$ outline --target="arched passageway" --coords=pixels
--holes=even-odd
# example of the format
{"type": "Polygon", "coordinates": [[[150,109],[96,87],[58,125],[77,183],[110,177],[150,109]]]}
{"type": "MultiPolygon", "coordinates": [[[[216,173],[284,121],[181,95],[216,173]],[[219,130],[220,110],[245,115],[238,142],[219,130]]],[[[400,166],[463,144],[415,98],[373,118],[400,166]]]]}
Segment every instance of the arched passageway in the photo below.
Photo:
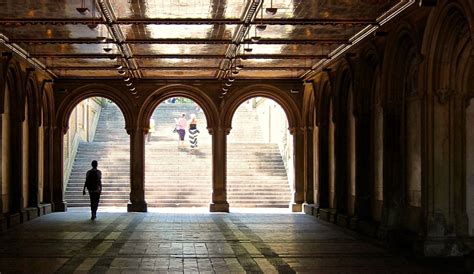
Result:
{"type": "Polygon", "coordinates": [[[103,189],[100,201],[100,206],[109,206],[126,207],[129,200],[130,188],[130,152],[129,137],[125,129],[125,122],[121,111],[115,103],[103,97],[90,97],[77,104],[69,116],[68,130],[64,137],[63,155],[64,159],[64,179],[65,199],[69,207],[89,207],[89,197],[82,194],[87,170],[91,169],[91,161],[98,160],[98,169],[102,171],[102,177],[103,189]]]}
{"type": "Polygon", "coordinates": [[[145,198],[149,207],[208,207],[211,200],[212,182],[212,140],[206,128],[207,120],[201,106],[191,99],[183,97],[169,97],[160,103],[152,113],[149,124],[149,131],[145,139],[145,198]],[[184,138],[180,141],[180,133],[184,138]]]}
{"type": "Polygon", "coordinates": [[[289,180],[294,172],[293,161],[293,138],[288,129],[288,121],[285,113],[281,106],[273,100],[261,97],[254,97],[247,100],[238,107],[234,114],[232,121],[232,129],[228,137],[227,152],[227,186],[228,200],[230,208],[247,207],[253,208],[260,207],[271,207],[288,208],[291,201],[292,185],[289,180]]]}

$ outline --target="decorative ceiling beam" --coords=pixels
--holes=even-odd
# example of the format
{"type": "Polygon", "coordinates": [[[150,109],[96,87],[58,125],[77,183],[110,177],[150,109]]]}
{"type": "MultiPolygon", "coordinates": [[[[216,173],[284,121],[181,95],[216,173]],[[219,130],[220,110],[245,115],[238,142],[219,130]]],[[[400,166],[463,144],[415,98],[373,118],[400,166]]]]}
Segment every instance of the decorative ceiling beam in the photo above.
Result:
{"type": "MultiPolygon", "coordinates": [[[[161,66],[153,67],[142,67],[141,65],[140,70],[164,70],[162,71],[171,70],[216,70],[220,68],[216,66],[210,67],[182,67],[184,66],[176,67],[159,67],[161,66]]],[[[67,66],[69,67],[61,66],[55,66],[53,67],[48,67],[48,69],[55,70],[82,70],[80,71],[87,70],[114,70],[114,67],[106,66],[82,67],[77,67],[67,66]]],[[[297,70],[308,69],[312,66],[290,66],[268,67],[260,67],[246,66],[246,69],[251,70],[297,70]]]]}
{"type": "MultiPolygon", "coordinates": [[[[169,18],[165,19],[161,18],[152,19],[148,18],[140,19],[131,19],[117,18],[111,23],[121,25],[141,24],[144,25],[226,25],[245,24],[245,20],[237,19],[191,18],[184,19],[182,18],[169,18]]],[[[78,18],[2,18],[0,21],[0,25],[10,26],[23,25],[56,25],[79,24],[89,25],[92,24],[110,24],[110,22],[104,22],[97,19],[85,18],[84,19],[78,18]]],[[[289,18],[285,19],[281,18],[271,19],[267,18],[262,20],[263,24],[272,25],[333,25],[346,24],[365,25],[369,24],[373,25],[377,25],[376,20],[360,19],[303,19],[289,18]]]]}
{"type": "Polygon", "coordinates": [[[141,78],[142,76],[141,72],[138,70],[138,66],[133,58],[132,52],[128,44],[124,43],[125,37],[122,32],[121,28],[115,24],[117,18],[113,11],[113,9],[109,1],[110,0],[97,0],[100,9],[106,21],[109,32],[112,36],[112,37],[125,60],[124,61],[129,70],[133,77],[137,78],[141,78]]]}
{"type": "MultiPolygon", "coordinates": [[[[229,44],[233,42],[228,39],[128,39],[121,43],[136,44],[229,44]]],[[[19,38],[15,39],[10,39],[9,42],[14,43],[39,44],[106,44],[115,42],[111,39],[109,39],[105,42],[100,42],[95,39],[89,39],[78,38],[74,39],[62,38],[19,38]]],[[[316,39],[262,39],[257,42],[254,42],[250,40],[245,40],[241,43],[252,44],[279,44],[283,45],[288,44],[347,44],[350,42],[346,39],[330,39],[318,38],[316,39]]]]}
{"type": "Polygon", "coordinates": [[[248,2],[241,19],[244,23],[239,25],[235,30],[234,35],[232,39],[232,44],[230,44],[226,51],[225,58],[221,61],[220,68],[216,76],[219,80],[225,77],[226,73],[232,65],[232,60],[238,53],[240,45],[243,41],[250,28],[250,25],[256,16],[258,11],[258,8],[263,5],[263,0],[252,0],[248,2]]]}
{"type": "MultiPolygon", "coordinates": [[[[138,58],[151,59],[215,59],[219,59],[226,58],[226,56],[222,54],[207,54],[203,55],[187,54],[135,54],[133,58],[140,59],[138,58]]],[[[296,55],[266,54],[248,54],[244,55],[236,55],[235,58],[240,58],[244,60],[249,59],[329,59],[328,55],[315,54],[309,55],[304,55],[300,54],[296,55]]],[[[32,57],[43,58],[50,57],[48,58],[68,59],[72,58],[87,59],[112,59],[111,57],[116,56],[112,54],[53,54],[37,53],[35,54],[31,54],[32,57]]]]}

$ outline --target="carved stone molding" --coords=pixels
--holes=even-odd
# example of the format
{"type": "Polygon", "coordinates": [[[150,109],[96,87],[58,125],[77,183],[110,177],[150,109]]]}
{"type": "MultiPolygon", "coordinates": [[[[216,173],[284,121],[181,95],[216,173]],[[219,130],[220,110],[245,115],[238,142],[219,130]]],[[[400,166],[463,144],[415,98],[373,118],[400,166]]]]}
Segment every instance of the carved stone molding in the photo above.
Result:
{"type": "Polygon", "coordinates": [[[455,93],[456,92],[452,89],[446,88],[442,89],[437,89],[435,95],[436,93],[437,99],[438,97],[438,102],[441,104],[446,104],[455,93]]]}

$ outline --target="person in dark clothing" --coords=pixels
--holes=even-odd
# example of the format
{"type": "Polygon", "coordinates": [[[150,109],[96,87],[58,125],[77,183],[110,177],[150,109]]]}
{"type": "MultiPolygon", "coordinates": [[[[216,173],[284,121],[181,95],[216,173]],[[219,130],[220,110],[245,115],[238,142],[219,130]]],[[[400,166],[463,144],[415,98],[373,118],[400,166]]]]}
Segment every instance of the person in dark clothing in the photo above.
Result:
{"type": "Polygon", "coordinates": [[[102,189],[102,184],[101,179],[102,175],[100,170],[97,169],[98,163],[96,160],[93,160],[91,164],[93,169],[88,170],[86,174],[86,179],[85,184],[83,190],[83,195],[86,195],[85,189],[87,188],[90,197],[91,213],[91,220],[96,219],[96,214],[98,207],[100,196],[102,189]]]}

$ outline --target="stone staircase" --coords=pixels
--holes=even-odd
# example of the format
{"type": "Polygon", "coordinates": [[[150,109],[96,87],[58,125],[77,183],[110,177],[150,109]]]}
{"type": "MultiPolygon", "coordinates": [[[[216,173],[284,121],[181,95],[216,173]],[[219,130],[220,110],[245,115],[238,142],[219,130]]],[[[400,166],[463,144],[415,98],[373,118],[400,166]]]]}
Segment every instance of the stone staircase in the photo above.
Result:
{"type": "MultiPolygon", "coordinates": [[[[206,128],[207,124],[204,114],[195,108],[195,104],[160,104],[153,114],[155,120],[156,128],[145,148],[145,196],[149,207],[208,207],[211,200],[212,182],[212,162],[211,137],[206,128]],[[191,113],[195,113],[199,122],[199,146],[197,150],[190,150],[186,135],[185,148],[178,148],[178,135],[173,133],[174,121],[182,112],[186,113],[188,120],[191,113]]],[[[233,129],[228,137],[227,164],[228,201],[231,207],[288,207],[291,197],[286,172],[276,144],[264,144],[258,130],[259,125],[254,112],[242,106],[237,111],[233,121],[233,129]]],[[[129,199],[129,136],[125,133],[123,116],[114,104],[110,104],[102,110],[94,142],[80,144],[66,192],[66,198],[69,206],[88,206],[88,196],[81,196],[86,171],[90,168],[90,162],[94,159],[99,160],[99,168],[103,173],[104,190],[101,199],[101,206],[125,206],[129,199]]]]}

